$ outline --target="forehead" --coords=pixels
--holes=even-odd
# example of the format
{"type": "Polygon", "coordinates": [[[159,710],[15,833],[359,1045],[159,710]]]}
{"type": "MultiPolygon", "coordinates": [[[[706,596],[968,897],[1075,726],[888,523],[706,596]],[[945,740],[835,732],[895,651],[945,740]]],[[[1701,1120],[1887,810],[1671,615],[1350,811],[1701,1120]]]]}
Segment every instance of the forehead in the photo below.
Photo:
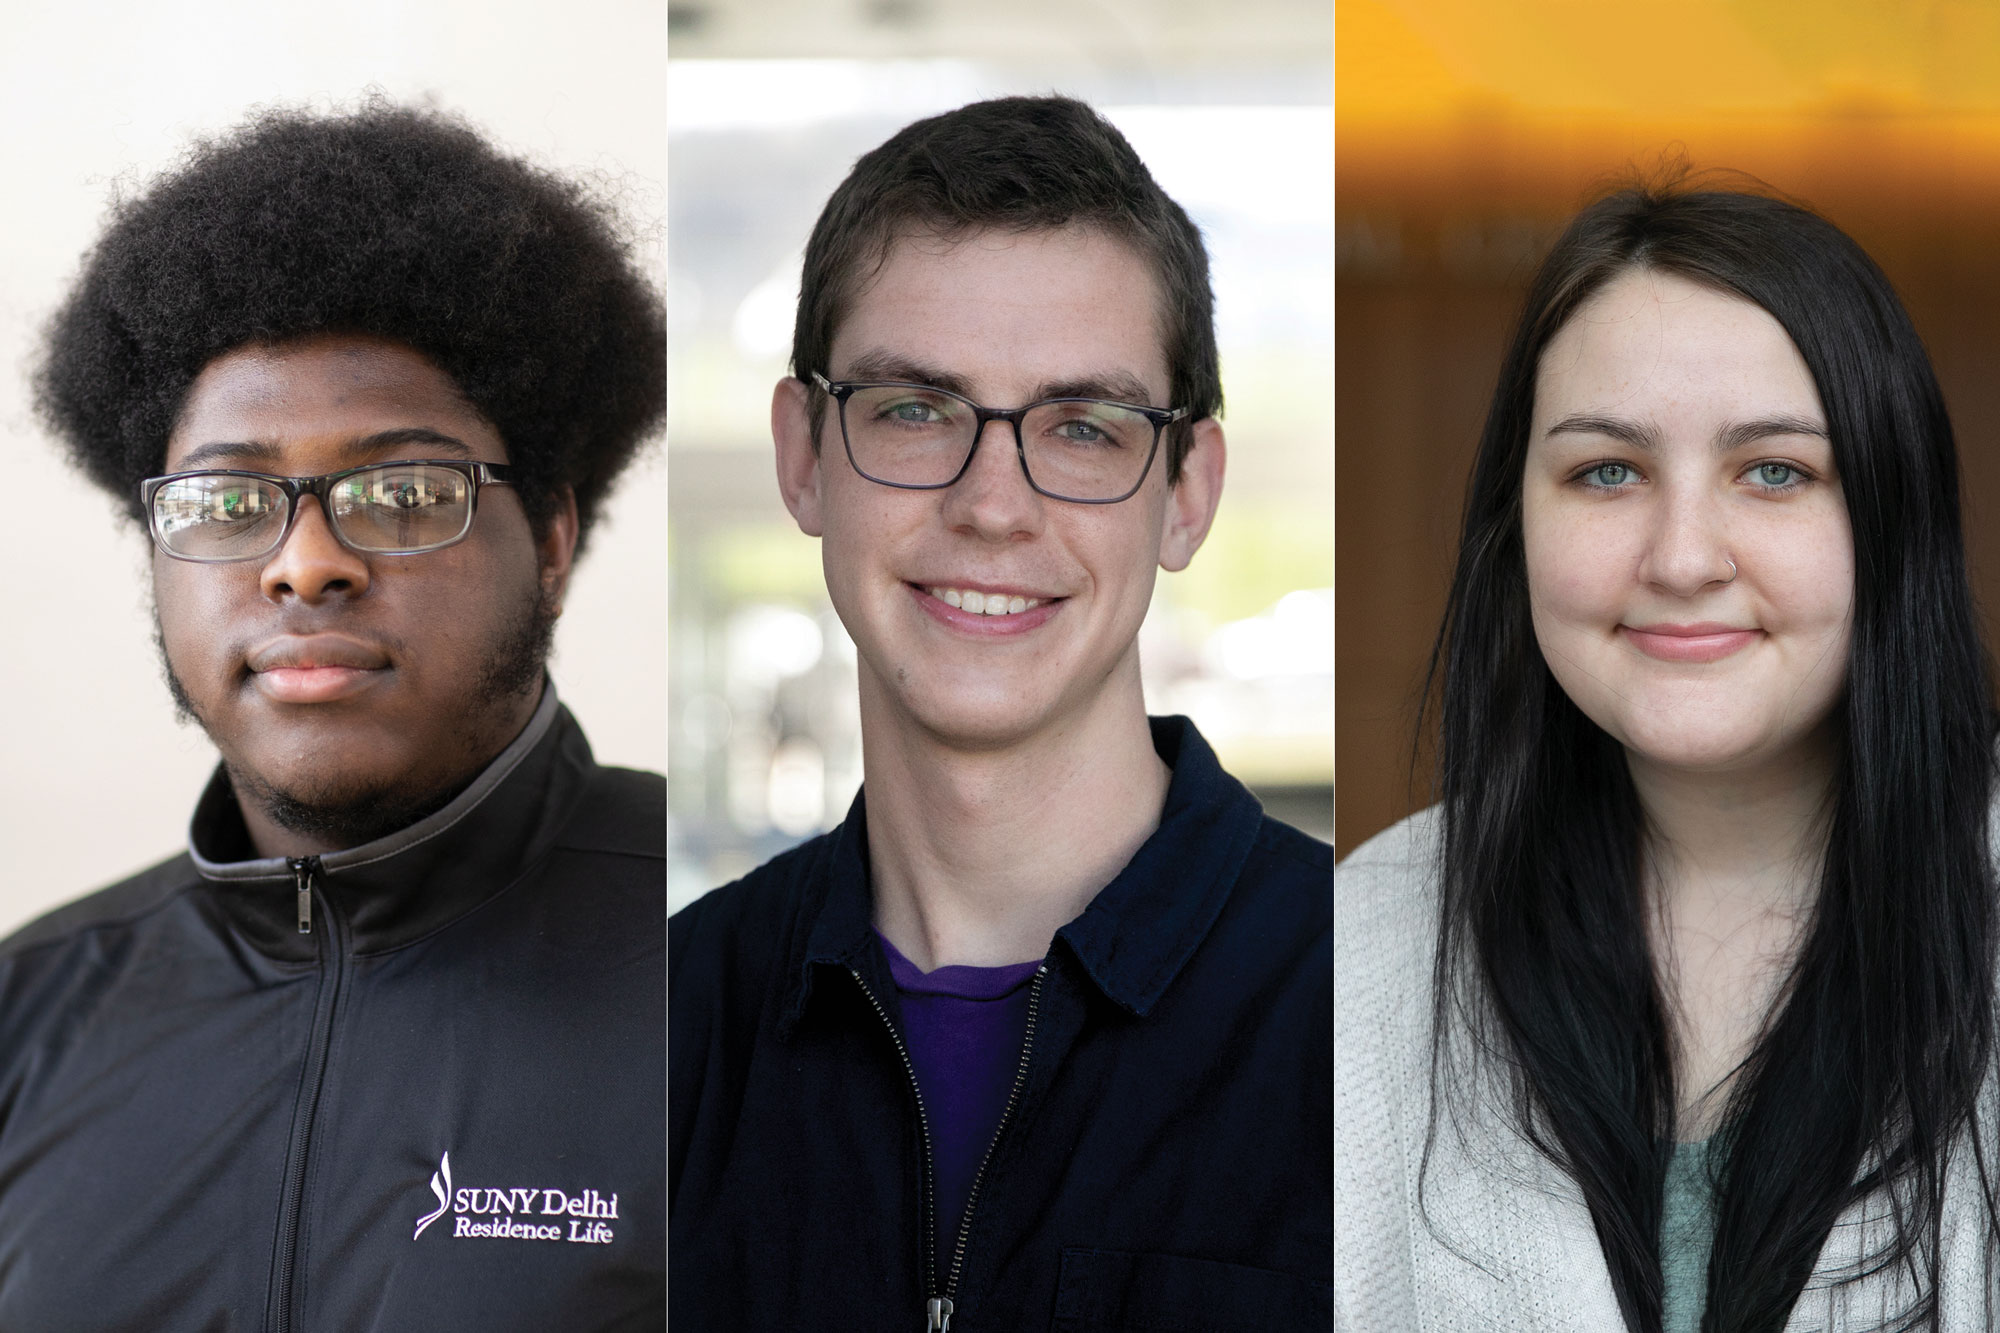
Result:
{"type": "MultiPolygon", "coordinates": [[[[421,354],[403,344],[359,335],[323,335],[276,345],[248,345],[219,356],[205,366],[191,386],[167,444],[166,465],[170,471],[196,451],[209,456],[236,445],[261,456],[258,461],[218,459],[212,465],[288,471],[331,470],[346,465],[350,455],[379,452],[365,445],[369,437],[392,431],[428,431],[463,442],[467,455],[489,461],[507,461],[499,436],[448,375],[421,354]]],[[[399,452],[453,455],[459,451],[441,444],[403,445],[399,452]]]]}
{"type": "Polygon", "coordinates": [[[1742,297],[1666,272],[1635,267],[1618,275],[1573,314],[1544,350],[1537,372],[1535,418],[1539,431],[1558,417],[1581,412],[1699,426],[1781,411],[1824,423],[1812,374],[1782,325],[1767,311],[1742,297]]]}
{"type": "Polygon", "coordinates": [[[1133,247],[1092,227],[1019,232],[990,229],[948,239],[918,233],[895,239],[880,267],[857,291],[831,343],[832,374],[839,379],[862,359],[907,359],[947,371],[978,387],[997,406],[1020,400],[1040,384],[1120,376],[1141,380],[1161,406],[1170,385],[1163,345],[1159,284],[1152,268],[1133,247]]]}

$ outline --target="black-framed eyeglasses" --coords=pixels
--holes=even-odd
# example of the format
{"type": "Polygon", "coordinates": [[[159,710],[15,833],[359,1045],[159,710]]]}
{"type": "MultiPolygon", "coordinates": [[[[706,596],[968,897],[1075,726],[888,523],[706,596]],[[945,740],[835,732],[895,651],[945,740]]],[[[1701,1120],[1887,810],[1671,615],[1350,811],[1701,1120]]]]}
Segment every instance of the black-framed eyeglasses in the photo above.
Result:
{"type": "Polygon", "coordinates": [[[401,555],[441,549],[464,539],[470,530],[481,485],[512,485],[512,467],[479,461],[422,459],[376,463],[313,477],[288,477],[234,469],[191,470],[145,480],[139,490],[151,537],[162,552],[177,559],[210,564],[265,558],[282,547],[297,517],[301,495],[317,497],[334,537],[344,546],[359,553],[401,555]]]}
{"type": "Polygon", "coordinates": [[[1013,426],[1018,459],[1030,487],[1048,498],[1083,504],[1113,504],[1136,494],[1149,470],[1164,428],[1187,417],[1187,408],[1167,409],[1092,398],[1050,398],[1012,409],[991,409],[950,391],[918,383],[831,381],[815,370],[811,381],[838,403],[845,450],[855,471],[872,482],[904,489],[941,489],[954,485],[969,466],[987,422],[999,419],[1013,426]]]}

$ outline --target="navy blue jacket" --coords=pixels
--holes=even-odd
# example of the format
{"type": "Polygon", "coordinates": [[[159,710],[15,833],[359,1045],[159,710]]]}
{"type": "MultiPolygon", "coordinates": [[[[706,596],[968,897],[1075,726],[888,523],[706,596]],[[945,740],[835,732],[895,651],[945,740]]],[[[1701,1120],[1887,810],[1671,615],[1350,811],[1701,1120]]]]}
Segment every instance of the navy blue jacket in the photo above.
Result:
{"type": "Polygon", "coordinates": [[[926,1126],[898,1027],[896,992],[872,928],[864,806],[859,796],[844,825],[679,911],[669,922],[669,1317],[677,1333],[730,1329],[912,1330],[950,1308],[952,1333],[1134,1329],[1293,1330],[1332,1325],[1332,849],[1265,815],[1184,718],[1154,720],[1154,745],[1173,772],[1160,826],[1121,873],[1054,940],[1035,986],[1029,1030],[1013,1096],[956,1237],[934,1243],[926,1126]]]}

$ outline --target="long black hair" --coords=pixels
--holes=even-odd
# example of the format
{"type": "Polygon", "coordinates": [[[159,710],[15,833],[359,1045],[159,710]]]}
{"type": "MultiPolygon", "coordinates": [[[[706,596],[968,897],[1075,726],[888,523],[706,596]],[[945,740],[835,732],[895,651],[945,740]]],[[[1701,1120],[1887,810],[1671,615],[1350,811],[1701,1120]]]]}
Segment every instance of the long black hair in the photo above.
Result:
{"type": "Polygon", "coordinates": [[[1522,538],[1522,487],[1539,358],[1558,329],[1615,276],[1642,267],[1666,272],[1748,300],[1774,316],[1801,353],[1819,393],[1852,529],[1855,561],[1852,631],[1825,850],[1814,907],[1775,1008],[1738,1073],[1716,1144],[1716,1220],[1703,1329],[1781,1330],[1839,1216],[1864,1196],[1885,1204],[1894,1226],[1855,1275],[1898,1269],[1918,1293],[1900,1327],[1935,1323],[1946,1158],[1969,1130],[1991,1043],[1995,918],[1986,829],[1995,724],[1988,667],[1965,570],[1953,433],[1926,352],[1885,276],[1847,235],[1803,207],[1759,194],[1635,186],[1597,201],[1573,221],[1539,269],[1502,368],[1474,466],[1449,604],[1431,660],[1444,836],[1434,1044],[1433,1134],[1441,1095],[1473,1084],[1447,1036],[1454,1023],[1474,1025],[1470,1059],[1491,1061],[1520,1132],[1581,1187],[1628,1327],[1646,1333],[1662,1325],[1661,1194],[1675,1129],[1674,1071],[1665,1005],[1649,948],[1640,878],[1643,816],[1620,746],[1583,715],[1550,675],[1531,627],[1522,538]]]}

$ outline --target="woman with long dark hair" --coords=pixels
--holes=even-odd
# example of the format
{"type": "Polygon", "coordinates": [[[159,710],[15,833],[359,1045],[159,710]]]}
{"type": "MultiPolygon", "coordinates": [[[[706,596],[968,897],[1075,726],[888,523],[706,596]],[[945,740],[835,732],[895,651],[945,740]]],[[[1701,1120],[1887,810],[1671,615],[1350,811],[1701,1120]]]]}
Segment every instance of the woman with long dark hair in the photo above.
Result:
{"type": "Polygon", "coordinates": [[[1626,189],[1581,213],[1540,268],[1504,363],[1473,471],[1452,592],[1431,665],[1439,803],[1360,848],[1338,869],[1337,1304],[1350,1329],[1986,1330],[2000,1325],[1992,1178],[1995,907],[1987,827],[1995,724],[1988,670],[1965,571],[1953,434],[1924,349],[1882,273],[1846,235],[1805,209],[1759,194],[1626,189]]]}

